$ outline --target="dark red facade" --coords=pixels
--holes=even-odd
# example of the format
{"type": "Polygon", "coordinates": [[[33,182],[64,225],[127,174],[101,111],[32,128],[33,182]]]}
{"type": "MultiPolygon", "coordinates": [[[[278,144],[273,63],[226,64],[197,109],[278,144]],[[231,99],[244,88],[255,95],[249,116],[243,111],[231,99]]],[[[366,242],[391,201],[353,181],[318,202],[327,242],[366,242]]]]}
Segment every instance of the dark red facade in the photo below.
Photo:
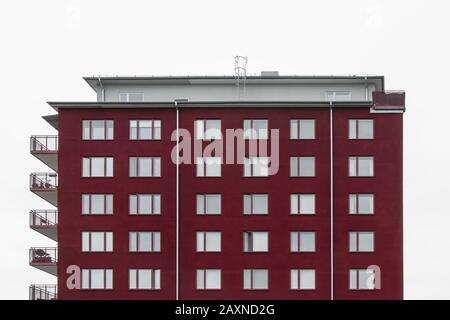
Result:
{"type": "MultiPolygon", "coordinates": [[[[193,131],[195,119],[222,119],[222,130],[242,127],[243,119],[268,119],[270,129],[280,129],[280,166],[277,174],[269,177],[243,177],[243,165],[222,165],[222,177],[197,178],[195,165],[180,165],[180,240],[179,299],[331,299],[331,272],[334,278],[334,299],[403,299],[402,201],[402,113],[370,113],[369,106],[333,107],[333,135],[330,131],[330,108],[322,106],[302,106],[228,107],[211,105],[210,107],[182,107],[180,111],[180,127],[193,131]],[[366,268],[370,265],[379,265],[381,269],[381,290],[349,291],[348,269],[366,268]],[[349,216],[348,193],[373,193],[375,197],[375,210],[372,216],[349,216]],[[243,216],[242,199],[244,193],[267,193],[269,197],[269,214],[262,216],[243,216]],[[348,235],[349,231],[375,231],[375,253],[348,253],[348,235]],[[314,193],[316,197],[316,214],[311,216],[290,215],[290,193],[314,193]],[[196,215],[196,193],[220,193],[222,197],[222,214],[211,216],[196,215]],[[289,176],[289,160],[290,156],[316,156],[315,178],[296,178],[289,176]],[[269,253],[243,253],[243,231],[269,231],[269,253]],[[290,253],[290,231],[316,231],[316,253],[290,253]],[[222,231],[222,251],[218,253],[196,253],[196,231],[222,231]],[[316,269],[316,289],[308,291],[290,290],[290,268],[316,269]],[[269,289],[260,291],[243,290],[243,269],[265,268],[269,270],[269,289]],[[348,156],[369,155],[374,157],[374,177],[348,177],[348,156]],[[316,119],[315,140],[290,140],[289,135],[289,119],[316,119]],[[348,119],[374,119],[374,140],[348,140],[348,119]],[[196,290],[196,269],[221,269],[221,290],[196,290]],[[334,218],[331,222],[331,136],[333,136],[333,205],[334,218]],[[331,227],[332,223],[334,235],[333,271],[331,257],[331,227]]],[[[59,211],[58,242],[58,299],[176,299],[176,167],[171,160],[171,153],[175,143],[170,137],[176,126],[176,108],[161,105],[147,108],[123,108],[59,109],[59,168],[58,207],[59,211]],[[113,290],[69,290],[66,286],[68,265],[77,265],[83,268],[114,269],[113,290]],[[81,216],[81,193],[114,193],[114,214],[110,216],[81,216]],[[128,197],[129,193],[161,193],[161,216],[129,216],[128,197]],[[128,289],[128,272],[130,268],[161,268],[161,290],[133,291],[128,289]],[[83,156],[114,156],[114,178],[81,178],[81,160],[83,156]],[[81,253],[81,231],[114,231],[114,251],[110,253],[81,253]],[[130,253],[128,249],[128,232],[141,230],[161,232],[161,253],[130,253]],[[129,123],[131,119],[162,119],[161,141],[129,141],[129,123]],[[128,159],[132,156],[161,156],[161,178],[129,178],[128,159]],[[84,119],[114,119],[114,141],[82,141],[82,123],[84,119]]]]}

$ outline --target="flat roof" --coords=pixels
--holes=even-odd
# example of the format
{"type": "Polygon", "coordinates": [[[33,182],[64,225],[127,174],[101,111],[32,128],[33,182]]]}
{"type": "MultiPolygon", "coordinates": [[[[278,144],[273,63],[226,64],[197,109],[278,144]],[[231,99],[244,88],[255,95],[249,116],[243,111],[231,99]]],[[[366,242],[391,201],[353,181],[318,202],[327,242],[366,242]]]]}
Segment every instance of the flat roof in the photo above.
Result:
{"type": "MultiPolygon", "coordinates": [[[[205,85],[210,84],[234,84],[236,80],[236,76],[218,76],[209,75],[205,76],[100,76],[82,77],[96,92],[100,80],[102,84],[108,85],[113,84],[124,84],[131,85],[135,84],[158,85],[197,85],[201,84],[205,85]]],[[[372,75],[313,75],[309,76],[305,75],[246,75],[246,85],[259,84],[325,84],[330,83],[337,84],[364,83],[365,81],[375,83],[383,92],[385,88],[385,80],[384,76],[372,75]]]]}

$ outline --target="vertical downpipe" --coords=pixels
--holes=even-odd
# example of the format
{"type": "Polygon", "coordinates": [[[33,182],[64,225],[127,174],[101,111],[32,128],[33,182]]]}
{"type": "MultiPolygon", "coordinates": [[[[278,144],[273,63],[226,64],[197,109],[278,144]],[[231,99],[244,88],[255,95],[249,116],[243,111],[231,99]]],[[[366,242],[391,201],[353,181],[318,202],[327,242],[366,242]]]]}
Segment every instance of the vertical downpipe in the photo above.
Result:
{"type": "Polygon", "coordinates": [[[176,134],[177,138],[176,147],[176,300],[179,300],[179,159],[179,137],[180,139],[179,130],[179,107],[177,101],[175,101],[176,115],[176,134]]]}
{"type": "Polygon", "coordinates": [[[333,157],[334,159],[333,150],[333,102],[330,101],[330,233],[331,237],[330,246],[330,278],[331,284],[330,288],[331,292],[331,300],[334,300],[334,187],[333,183],[334,181],[333,177],[334,173],[334,164],[333,157]]]}

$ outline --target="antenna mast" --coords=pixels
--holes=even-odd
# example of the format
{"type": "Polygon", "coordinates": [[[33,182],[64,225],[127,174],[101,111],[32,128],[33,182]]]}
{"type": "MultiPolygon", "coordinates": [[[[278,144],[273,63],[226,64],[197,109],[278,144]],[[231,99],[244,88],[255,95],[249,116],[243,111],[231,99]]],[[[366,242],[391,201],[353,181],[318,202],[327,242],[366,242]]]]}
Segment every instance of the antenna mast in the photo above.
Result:
{"type": "Polygon", "coordinates": [[[246,56],[235,56],[234,60],[235,64],[234,70],[237,93],[238,100],[243,100],[245,99],[246,89],[246,77],[247,75],[246,70],[247,62],[248,60],[246,56]]]}

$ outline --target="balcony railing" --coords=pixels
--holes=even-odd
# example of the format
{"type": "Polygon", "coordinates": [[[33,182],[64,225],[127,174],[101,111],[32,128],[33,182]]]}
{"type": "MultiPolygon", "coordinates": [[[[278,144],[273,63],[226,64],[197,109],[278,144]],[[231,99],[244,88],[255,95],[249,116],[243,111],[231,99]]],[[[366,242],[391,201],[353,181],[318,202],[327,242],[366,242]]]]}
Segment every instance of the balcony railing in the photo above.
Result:
{"type": "Polygon", "coordinates": [[[37,247],[33,248],[30,248],[29,254],[30,264],[56,264],[57,260],[57,248],[53,247],[37,247]]]}
{"type": "Polygon", "coordinates": [[[29,216],[30,228],[42,234],[55,241],[57,241],[57,234],[58,214],[57,210],[31,210],[29,216]]]}
{"type": "Polygon", "coordinates": [[[58,150],[58,136],[31,136],[30,141],[30,150],[32,153],[35,152],[57,152],[58,150]]]}
{"type": "Polygon", "coordinates": [[[57,298],[57,287],[56,285],[52,285],[46,284],[48,285],[31,285],[29,288],[29,300],[56,300],[57,298]]]}
{"type": "Polygon", "coordinates": [[[38,190],[55,189],[57,188],[58,183],[57,174],[55,173],[33,173],[31,174],[30,175],[30,189],[38,190]]]}
{"type": "Polygon", "coordinates": [[[30,213],[30,227],[43,227],[47,226],[52,227],[57,225],[58,221],[58,215],[57,210],[31,210],[30,213]]]}

